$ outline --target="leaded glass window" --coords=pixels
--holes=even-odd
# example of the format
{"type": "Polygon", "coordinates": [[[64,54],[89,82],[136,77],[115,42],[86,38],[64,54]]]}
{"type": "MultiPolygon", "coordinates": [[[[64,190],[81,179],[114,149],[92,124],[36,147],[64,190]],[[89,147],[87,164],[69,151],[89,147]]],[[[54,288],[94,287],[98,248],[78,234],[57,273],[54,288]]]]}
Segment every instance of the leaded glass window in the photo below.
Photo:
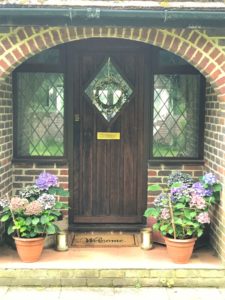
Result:
{"type": "Polygon", "coordinates": [[[109,122],[117,115],[125,103],[128,102],[130,97],[132,93],[132,90],[128,83],[120,73],[113,63],[110,57],[104,65],[88,86],[85,90],[85,92],[91,101],[106,120],[109,122]]]}
{"type": "Polygon", "coordinates": [[[153,120],[153,145],[152,154],[153,158],[189,158],[198,158],[199,152],[199,110],[200,88],[200,75],[185,75],[172,74],[168,75],[154,75],[154,97],[153,120]]]}
{"type": "Polygon", "coordinates": [[[64,155],[64,75],[60,73],[43,73],[17,72],[17,117],[16,121],[17,131],[17,156],[23,157],[36,156],[55,156],[59,157],[64,155]]]}

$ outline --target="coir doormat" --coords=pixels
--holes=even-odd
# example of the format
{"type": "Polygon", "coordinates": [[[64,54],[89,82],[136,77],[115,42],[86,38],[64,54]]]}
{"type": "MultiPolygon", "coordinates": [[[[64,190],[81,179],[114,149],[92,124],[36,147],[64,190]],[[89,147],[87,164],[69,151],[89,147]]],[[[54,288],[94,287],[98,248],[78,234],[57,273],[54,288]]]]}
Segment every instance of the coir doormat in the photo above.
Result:
{"type": "Polygon", "coordinates": [[[138,235],[134,233],[112,233],[98,232],[96,233],[93,232],[89,233],[74,233],[70,234],[70,247],[135,247],[139,246],[138,237],[138,235]]]}

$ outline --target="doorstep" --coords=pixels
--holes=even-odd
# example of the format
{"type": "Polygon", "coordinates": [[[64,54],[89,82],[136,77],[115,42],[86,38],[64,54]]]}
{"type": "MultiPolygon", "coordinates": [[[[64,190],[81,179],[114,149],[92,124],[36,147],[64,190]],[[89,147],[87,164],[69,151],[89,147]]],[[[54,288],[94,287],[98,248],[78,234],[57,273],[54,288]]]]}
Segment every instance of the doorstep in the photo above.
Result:
{"type": "Polygon", "coordinates": [[[205,248],[195,250],[189,263],[187,264],[175,264],[168,259],[165,245],[154,244],[153,250],[143,250],[138,247],[129,247],[85,248],[71,248],[65,252],[59,252],[52,249],[44,249],[40,261],[33,263],[24,263],[20,261],[15,250],[7,246],[0,247],[0,285],[15,286],[86,286],[99,287],[103,286],[112,287],[133,286],[131,287],[162,286],[203,287],[225,287],[225,268],[214,254],[213,250],[205,248]]]}

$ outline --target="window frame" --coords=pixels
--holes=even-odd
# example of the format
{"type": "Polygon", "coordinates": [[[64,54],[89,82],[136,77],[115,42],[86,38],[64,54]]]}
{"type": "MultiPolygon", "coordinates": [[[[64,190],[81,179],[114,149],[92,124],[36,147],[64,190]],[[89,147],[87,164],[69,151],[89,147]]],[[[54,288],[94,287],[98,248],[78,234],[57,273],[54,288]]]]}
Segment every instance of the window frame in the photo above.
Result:
{"type": "Polygon", "coordinates": [[[206,81],[204,76],[196,69],[192,66],[187,64],[188,65],[160,66],[159,63],[159,50],[162,50],[156,48],[153,55],[155,58],[153,63],[152,78],[152,88],[151,99],[149,107],[150,123],[150,129],[148,157],[148,162],[150,166],[164,164],[169,164],[173,165],[177,163],[178,164],[204,164],[204,144],[205,108],[205,95],[206,81]],[[153,132],[154,124],[153,126],[154,118],[154,75],[200,75],[199,107],[198,124],[199,122],[198,138],[199,142],[198,153],[198,157],[153,157],[153,144],[154,146],[153,132]]]}
{"type": "Polygon", "coordinates": [[[38,163],[42,162],[46,163],[47,162],[51,163],[56,162],[62,162],[63,164],[67,162],[68,153],[67,142],[68,141],[66,115],[68,110],[67,103],[67,94],[65,90],[66,85],[65,58],[65,48],[58,45],[59,53],[60,51],[59,58],[59,64],[46,64],[42,63],[34,64],[28,64],[24,63],[15,69],[12,74],[13,98],[13,125],[14,123],[13,130],[13,162],[38,162],[38,163]],[[64,119],[63,138],[64,154],[61,156],[26,156],[28,155],[22,156],[18,155],[18,130],[17,126],[18,116],[18,94],[17,87],[18,73],[29,73],[59,73],[63,74],[64,82],[64,114],[63,121],[64,119]]]}

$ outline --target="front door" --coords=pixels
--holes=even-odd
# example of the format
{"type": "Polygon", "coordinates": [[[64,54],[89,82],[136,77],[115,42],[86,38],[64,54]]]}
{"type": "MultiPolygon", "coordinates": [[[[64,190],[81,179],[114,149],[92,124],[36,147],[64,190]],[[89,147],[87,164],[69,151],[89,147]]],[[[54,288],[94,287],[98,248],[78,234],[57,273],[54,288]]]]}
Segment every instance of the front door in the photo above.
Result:
{"type": "Polygon", "coordinates": [[[72,170],[73,178],[72,186],[73,196],[72,208],[70,214],[70,228],[74,230],[136,230],[144,223],[143,213],[147,204],[147,162],[146,155],[147,149],[146,132],[148,92],[147,59],[148,47],[139,43],[130,42],[122,40],[98,39],[94,39],[74,43],[69,46],[73,91],[74,120],[73,125],[73,166],[72,170]]]}

